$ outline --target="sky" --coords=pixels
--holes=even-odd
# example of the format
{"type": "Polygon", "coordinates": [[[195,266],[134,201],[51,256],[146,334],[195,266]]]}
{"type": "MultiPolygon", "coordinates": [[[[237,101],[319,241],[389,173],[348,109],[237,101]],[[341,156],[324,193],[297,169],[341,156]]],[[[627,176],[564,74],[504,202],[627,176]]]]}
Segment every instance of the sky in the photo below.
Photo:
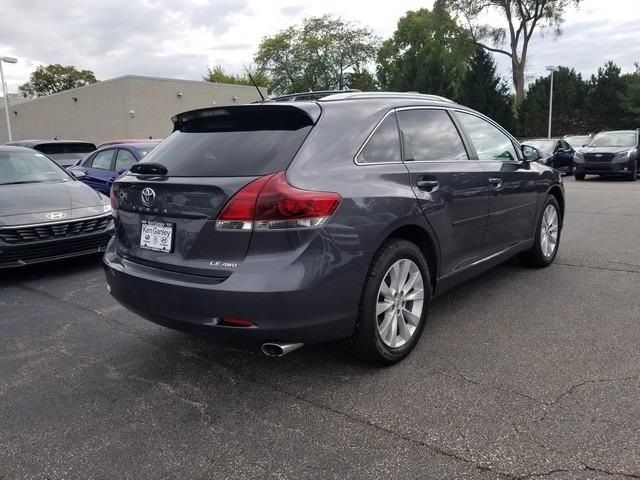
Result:
{"type": "MultiPolygon", "coordinates": [[[[128,74],[199,80],[209,66],[221,65],[229,72],[240,73],[245,65],[249,65],[261,39],[300,22],[304,17],[332,14],[368,27],[382,39],[392,35],[398,20],[406,11],[431,6],[434,0],[397,0],[381,2],[354,0],[100,0],[4,0],[0,21],[0,56],[18,57],[18,64],[3,64],[9,92],[15,92],[37,65],[56,63],[92,70],[100,80],[128,74]]],[[[640,61],[640,0],[583,0],[579,8],[568,11],[562,28],[563,34],[556,39],[551,33],[535,35],[531,45],[527,73],[529,79],[546,74],[545,65],[571,66],[588,77],[608,60],[614,60],[625,72],[634,70],[634,62],[640,61]]],[[[510,63],[506,56],[496,55],[500,72],[510,79],[510,63]]],[[[498,23],[501,18],[489,15],[486,19],[498,23]]]]}

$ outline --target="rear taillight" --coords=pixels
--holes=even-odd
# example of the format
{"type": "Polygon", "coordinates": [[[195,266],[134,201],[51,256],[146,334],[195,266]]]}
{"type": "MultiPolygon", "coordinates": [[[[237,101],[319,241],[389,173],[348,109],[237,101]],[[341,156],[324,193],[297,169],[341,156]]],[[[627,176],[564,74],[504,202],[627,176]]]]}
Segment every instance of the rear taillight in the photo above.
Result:
{"type": "Polygon", "coordinates": [[[302,190],[287,184],[284,171],[273,174],[258,178],[244,187],[231,198],[220,213],[216,221],[216,228],[220,230],[271,230],[312,228],[322,226],[335,211],[342,199],[338,193],[302,190]]]}
{"type": "Polygon", "coordinates": [[[116,207],[116,199],[113,187],[113,185],[110,190],[110,204],[113,212],[114,211],[115,213],[116,207]]]}

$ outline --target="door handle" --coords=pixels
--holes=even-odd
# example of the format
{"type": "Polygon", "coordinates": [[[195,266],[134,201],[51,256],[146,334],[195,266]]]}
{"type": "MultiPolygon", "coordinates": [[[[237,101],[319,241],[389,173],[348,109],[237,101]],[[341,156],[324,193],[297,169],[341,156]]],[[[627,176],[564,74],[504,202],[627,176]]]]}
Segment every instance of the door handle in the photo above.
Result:
{"type": "Polygon", "coordinates": [[[439,182],[436,180],[418,180],[416,183],[418,189],[423,191],[430,192],[436,192],[439,187],[439,182]]]}
{"type": "Polygon", "coordinates": [[[489,183],[493,186],[495,190],[499,190],[502,189],[503,185],[503,181],[501,178],[493,177],[494,178],[489,178],[489,183]]]}

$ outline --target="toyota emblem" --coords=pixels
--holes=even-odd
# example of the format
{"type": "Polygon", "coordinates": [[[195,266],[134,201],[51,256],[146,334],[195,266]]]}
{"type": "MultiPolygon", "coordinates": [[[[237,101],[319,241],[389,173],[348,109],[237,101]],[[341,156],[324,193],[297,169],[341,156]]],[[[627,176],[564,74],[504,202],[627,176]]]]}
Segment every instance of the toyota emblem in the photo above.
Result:
{"type": "Polygon", "coordinates": [[[46,214],[46,218],[52,220],[61,220],[67,217],[67,214],[64,212],[51,212],[46,214]]]}
{"type": "Polygon", "coordinates": [[[155,191],[151,188],[147,187],[142,190],[141,195],[141,199],[143,204],[147,207],[151,207],[153,204],[155,200],[156,196],[155,191]]]}

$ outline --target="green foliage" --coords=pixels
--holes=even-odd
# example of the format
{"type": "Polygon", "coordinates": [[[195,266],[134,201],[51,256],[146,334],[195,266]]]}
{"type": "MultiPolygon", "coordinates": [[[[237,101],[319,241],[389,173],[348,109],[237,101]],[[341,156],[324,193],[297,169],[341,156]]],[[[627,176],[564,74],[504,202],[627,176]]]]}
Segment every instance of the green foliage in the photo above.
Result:
{"type": "Polygon", "coordinates": [[[441,6],[441,2],[436,2],[432,11],[425,9],[410,11],[400,19],[393,37],[385,41],[379,51],[377,61],[377,72],[379,85],[383,90],[410,91],[435,94],[453,98],[460,94],[461,84],[467,68],[467,61],[474,47],[445,9],[441,6]]]}
{"type": "Polygon", "coordinates": [[[98,81],[92,71],[86,70],[79,70],[72,66],[63,66],[59,64],[52,64],[47,66],[39,65],[36,69],[30,76],[30,81],[18,87],[18,89],[25,98],[30,97],[40,97],[95,83],[98,81]]]}
{"type": "Polygon", "coordinates": [[[263,39],[254,58],[259,70],[268,77],[270,90],[278,94],[282,94],[315,90],[342,89],[355,80],[361,81],[365,78],[362,74],[366,71],[366,65],[376,56],[378,41],[371,31],[356,24],[326,15],[305,19],[301,27],[293,26],[274,35],[263,39]]]}
{"type": "Polygon", "coordinates": [[[482,48],[477,48],[469,64],[469,68],[462,82],[460,95],[457,99],[459,103],[470,107],[490,117],[512,133],[515,128],[515,119],[512,104],[512,97],[508,86],[505,82],[497,73],[497,67],[491,55],[482,48]]]}
{"type": "MultiPolygon", "coordinates": [[[[591,121],[585,102],[588,97],[588,85],[575,70],[564,67],[560,67],[558,71],[554,73],[554,95],[553,108],[552,135],[557,135],[573,133],[585,133],[591,131],[594,127],[591,121]]],[[[550,87],[550,76],[537,78],[530,86],[526,98],[520,109],[520,120],[524,128],[523,136],[533,137],[540,136],[546,136],[548,132],[548,115],[550,87]]]]}
{"type": "Polygon", "coordinates": [[[262,72],[252,72],[248,71],[247,73],[239,75],[226,73],[221,65],[218,65],[212,68],[207,68],[207,73],[202,77],[205,81],[218,83],[222,83],[242,85],[253,86],[249,74],[251,75],[258,86],[265,87],[268,85],[268,79],[262,72]]]}
{"type": "MultiPolygon", "coordinates": [[[[572,69],[560,67],[559,71],[554,73],[554,83],[552,135],[556,136],[573,133],[588,133],[608,129],[634,129],[640,127],[640,67],[633,73],[623,75],[620,68],[614,62],[607,62],[603,67],[599,68],[598,73],[586,81],[572,69]]],[[[526,137],[546,136],[548,127],[548,117],[550,78],[547,76],[539,78],[529,86],[529,90],[520,110],[521,135],[526,137]]]]}

